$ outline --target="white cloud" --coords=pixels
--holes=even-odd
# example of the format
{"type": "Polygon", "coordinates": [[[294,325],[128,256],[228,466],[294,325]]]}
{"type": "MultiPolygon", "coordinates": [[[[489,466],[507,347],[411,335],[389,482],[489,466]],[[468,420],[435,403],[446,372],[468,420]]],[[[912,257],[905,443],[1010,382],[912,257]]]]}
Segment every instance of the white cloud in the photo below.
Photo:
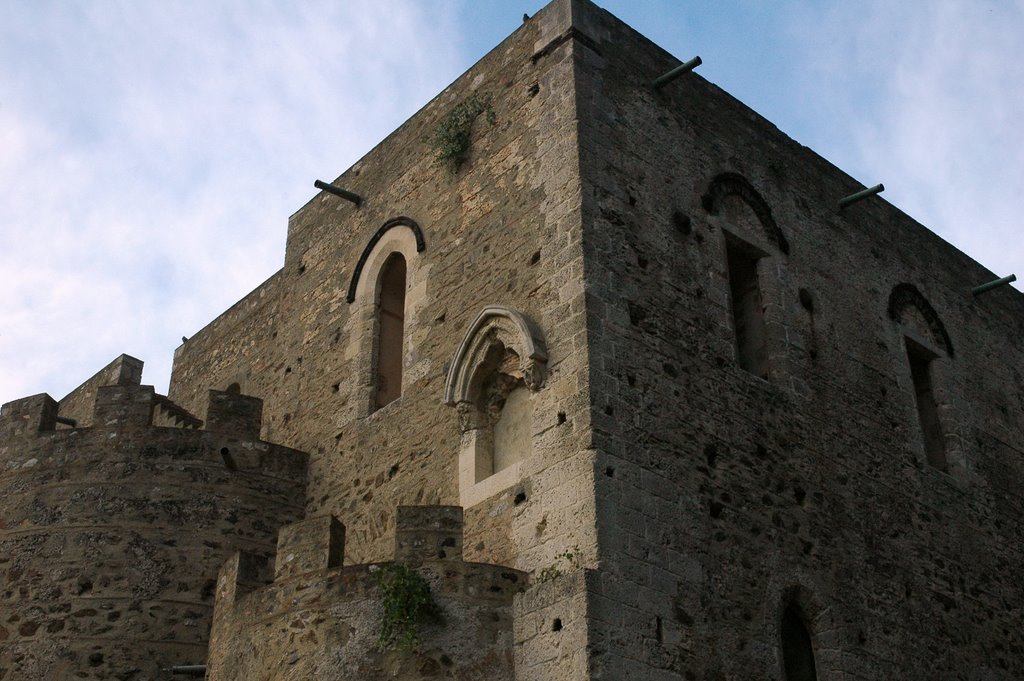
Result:
{"type": "Polygon", "coordinates": [[[924,3],[898,3],[878,0],[866,3],[848,3],[804,9],[794,23],[793,36],[809,36],[805,58],[810,76],[802,85],[803,102],[821,122],[810,145],[866,183],[885,182],[886,198],[999,275],[1018,270],[1024,277],[1024,240],[1020,236],[1017,202],[1024,187],[1024,135],[1019,124],[1024,114],[1024,68],[1018,54],[1024,27],[1024,4],[1017,2],[967,2],[948,0],[924,3]]]}
{"type": "Polygon", "coordinates": [[[0,28],[0,181],[6,192],[0,206],[0,368],[0,402],[44,390],[59,398],[122,351],[147,360],[145,381],[166,389],[173,348],[276,270],[281,264],[287,216],[314,194],[312,179],[340,173],[456,76],[460,67],[453,49],[454,19],[448,4],[426,7],[411,0],[373,2],[96,3],[0,2],[5,21],[0,28]]]}

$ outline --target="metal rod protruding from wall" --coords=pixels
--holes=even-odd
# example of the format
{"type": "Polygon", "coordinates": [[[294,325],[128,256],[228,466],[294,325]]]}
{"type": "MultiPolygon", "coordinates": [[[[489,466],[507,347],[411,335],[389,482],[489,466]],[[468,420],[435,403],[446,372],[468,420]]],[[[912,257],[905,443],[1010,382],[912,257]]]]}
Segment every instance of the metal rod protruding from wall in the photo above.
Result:
{"type": "Polygon", "coordinates": [[[1017,279],[1015,273],[978,286],[972,289],[972,293],[975,297],[998,287],[1014,282],[1017,279]]]}
{"type": "Polygon", "coordinates": [[[357,206],[361,205],[362,198],[356,194],[319,180],[314,181],[314,187],[332,194],[349,201],[353,203],[357,206]]]}
{"type": "Polygon", "coordinates": [[[839,209],[841,210],[852,204],[861,200],[878,194],[884,191],[884,185],[880,183],[872,187],[863,190],[842,198],[839,200],[838,205],[839,209]]]}
{"type": "Polygon", "coordinates": [[[654,80],[652,84],[655,89],[659,89],[673,80],[691,71],[698,66],[702,64],[702,60],[700,56],[695,56],[694,58],[676,67],[654,80]]]}

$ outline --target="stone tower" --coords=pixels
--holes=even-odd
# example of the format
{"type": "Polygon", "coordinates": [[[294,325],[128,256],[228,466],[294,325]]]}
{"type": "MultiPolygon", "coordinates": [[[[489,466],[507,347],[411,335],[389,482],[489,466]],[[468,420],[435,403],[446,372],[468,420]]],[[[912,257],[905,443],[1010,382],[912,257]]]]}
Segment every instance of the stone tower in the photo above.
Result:
{"type": "MultiPolygon", "coordinates": [[[[58,404],[41,395],[4,406],[2,572],[0,679],[44,678],[26,653],[55,638],[84,678],[173,678],[172,667],[226,680],[427,678],[536,680],[931,679],[1011,680],[1024,677],[1022,533],[1024,298],[1008,287],[974,297],[971,288],[995,276],[877,196],[839,208],[861,185],[694,72],[654,87],[679,61],[586,0],[555,0],[291,217],[283,268],[177,349],[168,398],[108,370],[58,404]],[[130,649],[136,632],[111,629],[84,641],[46,628],[89,605],[55,538],[73,518],[24,513],[51,490],[35,451],[54,449],[47,475],[75,476],[65,441],[98,442],[117,441],[118,418],[77,419],[93,413],[132,412],[137,447],[112,448],[154,488],[200,467],[213,485],[269,485],[235,496],[219,493],[209,513],[229,514],[244,498],[261,521],[244,540],[224,539],[201,566],[169,560],[161,576],[188,568],[181,592],[211,636],[183,652],[170,645],[182,634],[163,621],[135,661],[90,665],[109,648],[130,649]],[[408,570],[429,585],[443,616],[423,623],[412,648],[380,646],[384,576],[408,570]],[[179,468],[132,463],[170,456],[187,438],[198,438],[179,468]],[[46,571],[47,561],[68,572],[56,594],[46,571]],[[233,453],[280,452],[274,463],[233,453]]],[[[159,553],[195,534],[188,523],[161,525],[159,553]]],[[[82,512],[105,509],[98,481],[82,485],[82,512]]],[[[113,562],[124,554],[98,541],[113,562]]]]}

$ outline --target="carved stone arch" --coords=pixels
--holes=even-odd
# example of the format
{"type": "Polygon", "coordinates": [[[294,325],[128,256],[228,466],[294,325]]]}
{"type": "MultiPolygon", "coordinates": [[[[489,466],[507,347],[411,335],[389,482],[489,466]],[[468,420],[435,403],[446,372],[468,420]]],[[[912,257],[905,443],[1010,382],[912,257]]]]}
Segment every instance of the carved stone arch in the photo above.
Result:
{"type": "Polygon", "coordinates": [[[887,311],[889,318],[898,323],[904,323],[903,313],[909,307],[915,308],[926,322],[936,344],[944,349],[948,357],[953,357],[954,351],[950,338],[938,314],[929,302],[913,284],[907,283],[899,283],[893,289],[889,298],[887,311]]]}
{"type": "Polygon", "coordinates": [[[532,456],[535,431],[533,398],[545,381],[548,356],[544,339],[538,327],[520,312],[504,306],[488,305],[477,315],[456,352],[447,374],[444,401],[457,409],[458,428],[461,434],[458,469],[461,506],[470,507],[521,481],[523,463],[532,456]]]}
{"type": "Polygon", "coordinates": [[[788,255],[790,251],[790,247],[783,233],[774,220],[770,207],[764,199],[744,177],[736,173],[727,172],[718,175],[712,180],[706,192],[701,199],[704,209],[711,215],[717,215],[721,207],[722,201],[728,196],[737,196],[749,206],[761,224],[770,240],[775,244],[782,253],[788,255]]]}
{"type": "Polygon", "coordinates": [[[526,386],[534,392],[542,387],[546,375],[547,351],[545,342],[538,327],[522,313],[507,307],[498,305],[489,305],[480,312],[473,322],[458,349],[448,370],[445,388],[445,403],[451,406],[474,401],[474,383],[480,368],[485,365],[490,349],[498,343],[511,350],[519,357],[519,368],[526,386]]]}
{"type": "Polygon", "coordinates": [[[425,239],[421,228],[413,219],[403,216],[388,219],[372,236],[365,247],[353,271],[346,299],[349,304],[354,303],[360,277],[368,259],[379,241],[390,229],[401,226],[408,227],[414,234],[417,253],[425,251],[425,239]]]}

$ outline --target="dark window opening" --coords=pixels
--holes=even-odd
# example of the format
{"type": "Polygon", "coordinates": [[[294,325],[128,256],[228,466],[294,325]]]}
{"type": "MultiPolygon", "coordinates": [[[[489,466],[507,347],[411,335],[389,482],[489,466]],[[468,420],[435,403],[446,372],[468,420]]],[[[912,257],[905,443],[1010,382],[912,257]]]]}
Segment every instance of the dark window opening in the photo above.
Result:
{"type": "Polygon", "coordinates": [[[905,340],[915,395],[915,399],[923,440],[926,457],[929,464],[941,470],[947,470],[947,465],[944,439],[940,423],[937,404],[934,393],[931,372],[931,364],[936,355],[909,338],[905,340]]]}
{"type": "Polygon", "coordinates": [[[757,270],[759,256],[748,247],[727,240],[727,262],[731,305],[733,317],[738,361],[741,368],[764,379],[768,379],[768,362],[765,323],[757,270]]]}
{"type": "Polygon", "coordinates": [[[378,320],[375,377],[376,392],[375,397],[375,410],[380,408],[401,397],[406,281],[406,262],[402,255],[395,253],[389,257],[382,270],[379,281],[378,320]]]}
{"type": "Polygon", "coordinates": [[[817,681],[813,649],[810,635],[799,612],[794,606],[790,605],[784,610],[781,627],[781,637],[783,661],[786,681],[817,681]]]}

